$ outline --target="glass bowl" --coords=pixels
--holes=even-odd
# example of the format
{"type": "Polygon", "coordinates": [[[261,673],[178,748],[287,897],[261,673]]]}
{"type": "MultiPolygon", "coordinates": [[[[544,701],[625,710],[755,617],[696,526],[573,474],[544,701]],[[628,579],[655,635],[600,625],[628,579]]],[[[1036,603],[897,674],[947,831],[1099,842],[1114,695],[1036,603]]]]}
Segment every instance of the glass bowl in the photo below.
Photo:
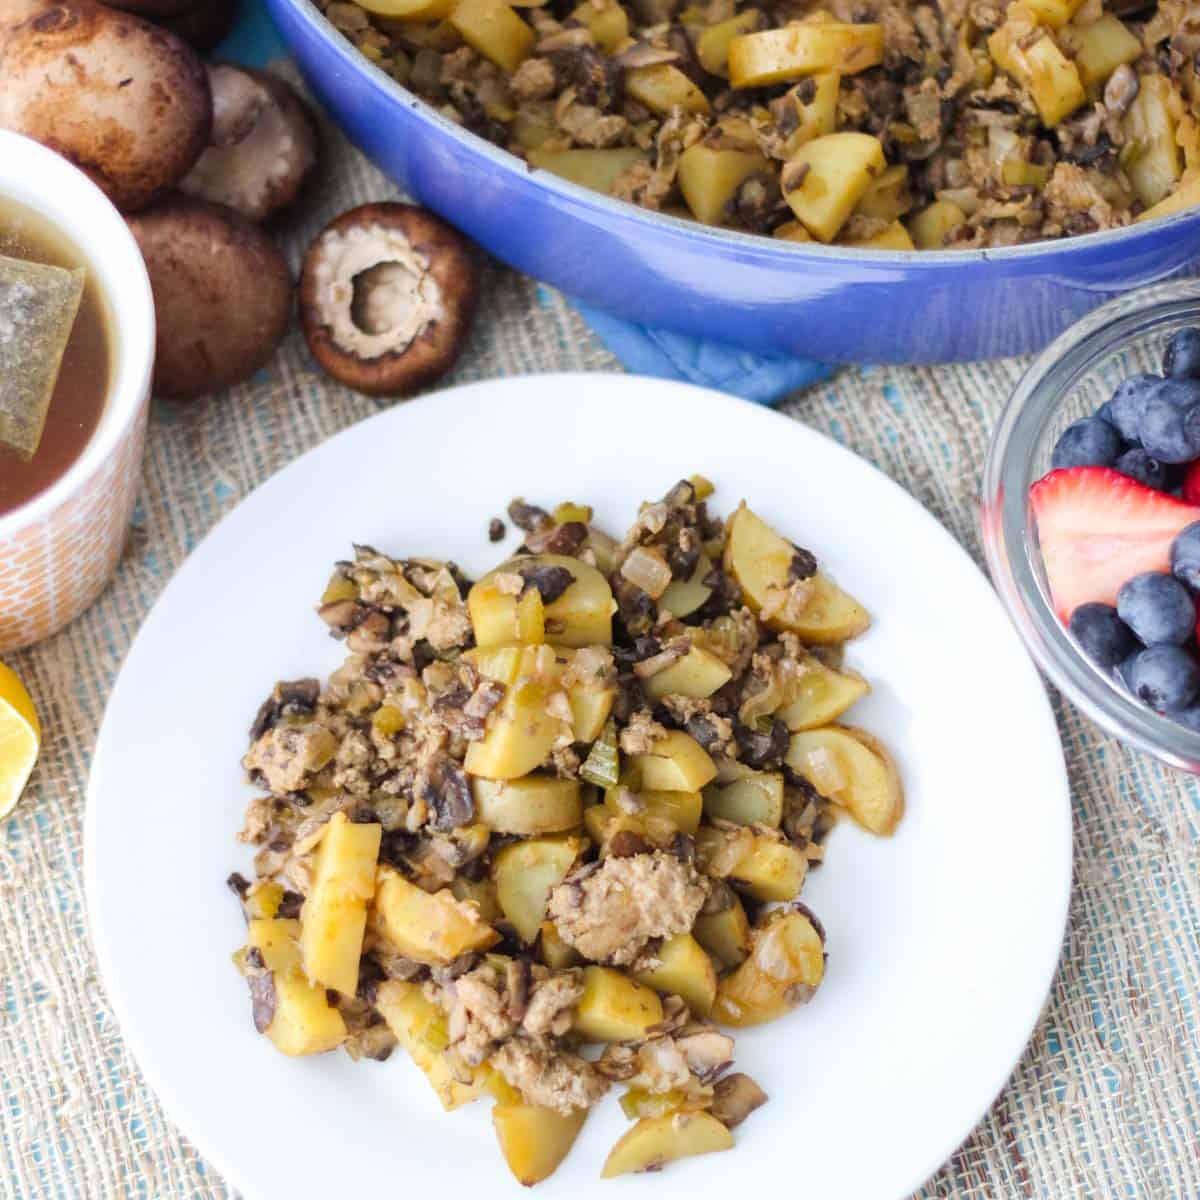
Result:
{"type": "Polygon", "coordinates": [[[1052,605],[1028,495],[1030,486],[1050,469],[1052,447],[1068,424],[1097,410],[1124,377],[1139,371],[1159,372],[1165,342],[1181,327],[1200,324],[1200,281],[1184,280],[1138,290],[1102,306],[1063,333],[1037,357],[1018,384],[994,431],[984,470],[982,494],[982,531],[988,566],[1000,596],[1031,654],[1052,683],[1092,720],[1115,737],[1177,769],[1200,774],[1200,735],[1147,708],[1085,655],[1057,618],[1052,605]]]}

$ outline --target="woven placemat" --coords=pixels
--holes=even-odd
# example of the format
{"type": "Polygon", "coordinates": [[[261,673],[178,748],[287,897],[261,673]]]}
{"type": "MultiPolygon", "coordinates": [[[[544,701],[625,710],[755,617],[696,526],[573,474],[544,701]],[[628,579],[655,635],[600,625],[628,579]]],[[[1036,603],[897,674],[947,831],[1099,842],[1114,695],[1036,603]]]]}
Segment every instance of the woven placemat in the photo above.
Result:
{"type": "MultiPolygon", "coordinates": [[[[86,616],[52,641],[10,658],[35,695],[46,733],[41,760],[25,802],[0,830],[0,1193],[6,1200],[63,1197],[219,1198],[234,1194],[167,1118],[123,1045],[88,943],[82,880],[82,823],[87,772],[107,695],[136,630],[169,577],[209,528],[261,482],[313,445],[377,410],[377,403],[337,387],[316,372],[295,333],[275,363],[251,384],[203,403],[156,405],[135,527],[115,582],[86,616]]],[[[917,1196],[931,1198],[1084,1197],[1192,1198],[1200,1195],[1197,1077],[1200,1055],[1193,999],[1200,987],[1197,785],[1130,754],[1060,704],[1056,705],[1074,794],[1076,879],[1063,961],[1044,1016],[1008,1087],[971,1138],[917,1196]]],[[[884,368],[851,370],[787,403],[783,409],[853,449],[909,489],[979,560],[977,480],[988,433],[1023,364],[1011,362],[934,369],[884,368]]],[[[469,348],[447,385],[526,372],[614,369],[615,363],[559,295],[500,267],[490,267],[469,348]]],[[[294,257],[319,225],[349,204],[392,196],[395,190],[344,144],[331,138],[326,180],[287,237],[294,257]]],[[[1020,753],[996,729],[996,753],[1020,753]]]]}

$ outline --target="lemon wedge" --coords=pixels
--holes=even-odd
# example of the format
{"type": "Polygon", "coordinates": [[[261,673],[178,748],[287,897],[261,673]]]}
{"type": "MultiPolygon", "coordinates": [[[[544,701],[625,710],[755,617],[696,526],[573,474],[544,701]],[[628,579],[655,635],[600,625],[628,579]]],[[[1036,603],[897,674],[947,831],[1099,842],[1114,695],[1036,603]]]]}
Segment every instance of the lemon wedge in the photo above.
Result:
{"type": "Polygon", "coordinates": [[[30,695],[15,673],[0,662],[0,821],[14,809],[33,770],[40,748],[41,731],[37,715],[30,695]]]}

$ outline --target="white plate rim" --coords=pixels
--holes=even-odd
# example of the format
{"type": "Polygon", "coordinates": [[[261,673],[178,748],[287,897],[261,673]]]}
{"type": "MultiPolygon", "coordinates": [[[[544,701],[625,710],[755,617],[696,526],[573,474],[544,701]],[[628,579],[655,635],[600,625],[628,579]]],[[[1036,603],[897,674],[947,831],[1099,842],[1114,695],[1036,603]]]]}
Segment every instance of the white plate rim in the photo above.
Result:
{"type": "Polygon", "coordinates": [[[897,1200],[918,1189],[945,1165],[988,1114],[1022,1059],[1050,998],[1065,942],[1073,882],[1073,821],[1069,780],[1056,721],[1045,686],[986,576],[950,531],[911,494],[872,463],[826,435],[795,419],[716,390],[671,380],[606,372],[563,372],[485,379],[426,394],[375,414],[342,430],[292,460],[252,490],[204,535],[176,570],[139,626],[106,704],[91,763],[85,803],[83,862],[87,924],[105,993],[118,1020],[122,1039],[170,1119],[239,1194],[259,1199],[240,1177],[240,1168],[202,1134],[194,1133],[182,1089],[163,1073],[136,1025],[127,1018],[129,1007],[121,987],[109,935],[95,917],[101,885],[95,852],[100,803],[96,795],[110,712],[119,696],[129,657],[146,627],[166,609],[190,562],[202,548],[217,538],[248,504],[272,490],[286,474],[297,470],[332,443],[359,436],[363,427],[395,420],[409,409],[447,403],[497,389],[520,388],[528,379],[558,385],[569,395],[572,384],[590,388],[606,381],[613,386],[646,388],[685,399],[689,396],[727,409],[736,420],[761,423],[765,428],[794,427],[803,435],[823,443],[822,451],[876,475],[891,492],[895,503],[932,528],[931,532],[983,582],[1031,687],[1030,692],[1057,745],[1055,791],[1058,795],[1056,835],[1065,854],[1054,910],[1046,924],[1058,934],[1048,941],[1036,975],[1044,980],[1042,1000],[1026,1019],[1020,1041],[1004,1057],[1008,1064],[979,1091],[987,1096],[944,1142],[944,1147],[918,1176],[902,1181],[897,1200]]]}

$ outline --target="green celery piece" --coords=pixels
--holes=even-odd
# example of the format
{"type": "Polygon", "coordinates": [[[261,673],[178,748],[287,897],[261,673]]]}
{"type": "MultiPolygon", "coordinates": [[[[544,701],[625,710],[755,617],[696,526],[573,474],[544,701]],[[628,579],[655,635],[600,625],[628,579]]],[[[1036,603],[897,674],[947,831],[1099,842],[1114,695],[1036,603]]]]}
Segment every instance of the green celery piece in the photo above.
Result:
{"type": "Polygon", "coordinates": [[[606,724],[599,738],[594,742],[580,771],[581,777],[586,781],[603,788],[615,786],[619,779],[619,756],[617,731],[615,721],[610,718],[606,724]]]}

